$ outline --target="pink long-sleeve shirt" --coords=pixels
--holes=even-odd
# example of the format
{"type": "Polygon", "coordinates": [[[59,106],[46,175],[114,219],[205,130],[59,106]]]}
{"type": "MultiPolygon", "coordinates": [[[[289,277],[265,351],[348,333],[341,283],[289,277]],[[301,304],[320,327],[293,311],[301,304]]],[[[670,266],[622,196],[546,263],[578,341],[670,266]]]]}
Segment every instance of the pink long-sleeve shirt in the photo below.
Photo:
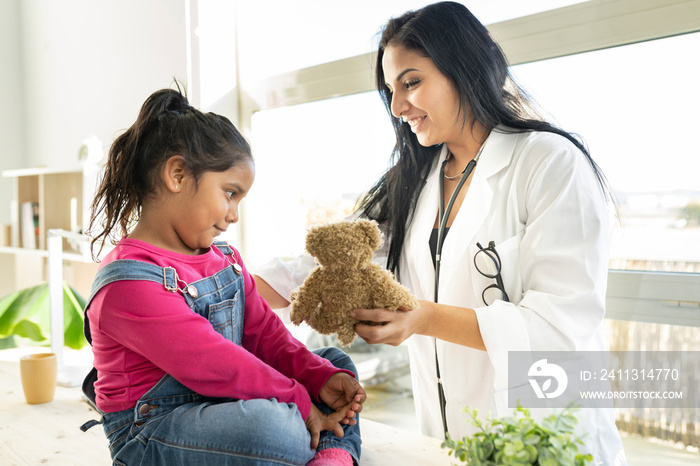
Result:
{"type": "MultiPolygon", "coordinates": [[[[97,407],[105,412],[114,412],[134,407],[137,401],[167,373],[192,390],[204,396],[241,399],[276,398],[279,402],[295,403],[305,420],[309,415],[312,395],[317,400],[321,388],[331,375],[341,371],[310,351],[290,334],[281,321],[257,292],[254,280],[243,265],[245,291],[245,313],[242,346],[238,346],[217,333],[207,319],[192,311],[181,294],[167,291],[162,284],[148,281],[117,281],[105,286],[95,295],[88,310],[94,357],[94,365],[98,371],[98,379],[95,385],[97,407]]],[[[212,247],[205,254],[193,256],[171,252],[134,239],[124,238],[106,257],[101,266],[118,259],[131,259],[175,268],[180,279],[188,283],[210,276],[230,265],[219,248],[212,247]]],[[[233,250],[236,263],[243,264],[238,251],[233,250]]]]}

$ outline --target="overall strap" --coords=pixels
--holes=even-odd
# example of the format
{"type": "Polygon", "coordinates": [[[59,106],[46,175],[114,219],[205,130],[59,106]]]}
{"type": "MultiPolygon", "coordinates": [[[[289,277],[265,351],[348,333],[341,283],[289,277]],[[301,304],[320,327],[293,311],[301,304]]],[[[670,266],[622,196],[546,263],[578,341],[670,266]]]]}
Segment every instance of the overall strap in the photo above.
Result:
{"type": "Polygon", "coordinates": [[[125,280],[145,280],[163,284],[167,290],[172,291],[177,290],[176,274],[175,269],[171,267],[161,267],[157,265],[136,260],[130,260],[124,259],[111,262],[100,269],[96,275],[91,288],[91,293],[86,305],[86,308],[97,293],[105,286],[116,281],[125,280]]]}
{"type": "MultiPolygon", "coordinates": [[[[136,260],[123,259],[121,260],[116,260],[107,264],[98,271],[92,285],[90,295],[85,306],[84,315],[84,333],[88,342],[92,343],[89,327],[89,321],[87,315],[87,310],[94,296],[105,286],[116,281],[125,280],[137,280],[141,281],[146,280],[161,284],[169,291],[174,292],[178,291],[177,282],[177,271],[172,267],[163,267],[153,264],[136,260]]],[[[228,256],[233,254],[233,249],[224,241],[217,241],[212,244],[217,247],[223,254],[228,256]]]]}
{"type": "Polygon", "coordinates": [[[217,247],[223,254],[228,256],[229,255],[233,254],[233,250],[226,241],[214,241],[213,246],[217,247]]]}
{"type": "Polygon", "coordinates": [[[87,312],[93,298],[103,287],[111,283],[122,280],[137,280],[141,281],[145,280],[163,284],[166,289],[170,291],[177,291],[177,275],[175,269],[171,267],[162,267],[152,264],[136,260],[117,260],[107,264],[98,271],[91,287],[91,293],[85,307],[84,314],[84,333],[87,340],[90,344],[92,343],[87,312]]]}

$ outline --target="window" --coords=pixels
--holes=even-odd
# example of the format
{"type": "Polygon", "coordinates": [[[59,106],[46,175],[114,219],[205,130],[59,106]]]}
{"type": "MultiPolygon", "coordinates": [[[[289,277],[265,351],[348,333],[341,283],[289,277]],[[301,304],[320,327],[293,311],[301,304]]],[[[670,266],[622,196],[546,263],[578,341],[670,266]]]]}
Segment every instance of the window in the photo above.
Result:
{"type": "Polygon", "coordinates": [[[381,100],[375,92],[257,112],[252,119],[253,150],[256,163],[256,181],[245,204],[244,234],[246,238],[246,262],[253,265],[273,257],[295,256],[304,250],[306,227],[344,218],[351,213],[359,196],[375,182],[386,169],[394,142],[394,133],[381,100]]]}
{"type": "Polygon", "coordinates": [[[700,95],[689,85],[700,72],[700,59],[687,51],[700,49],[700,33],[696,33],[570,56],[513,67],[513,73],[543,107],[555,117],[564,129],[581,134],[586,141],[594,158],[606,174],[619,204],[622,224],[616,226],[611,255],[613,268],[691,272],[700,272],[700,207],[700,186],[697,175],[700,171],[700,162],[695,135],[700,127],[700,95]]]}

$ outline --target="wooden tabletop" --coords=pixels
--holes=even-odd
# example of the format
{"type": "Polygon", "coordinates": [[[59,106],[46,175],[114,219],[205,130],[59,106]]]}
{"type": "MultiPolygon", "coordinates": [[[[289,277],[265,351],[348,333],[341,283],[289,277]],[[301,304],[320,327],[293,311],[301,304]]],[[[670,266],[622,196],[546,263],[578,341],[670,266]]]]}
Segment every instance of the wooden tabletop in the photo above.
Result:
{"type": "Polygon", "coordinates": [[[81,398],[82,394],[80,388],[57,387],[54,400],[48,403],[36,405],[27,404],[23,393],[19,371],[19,362],[0,361],[0,464],[10,466],[35,466],[40,464],[84,466],[91,465],[98,466],[111,464],[107,441],[100,425],[86,432],[82,432],[79,428],[87,420],[100,418],[81,398]]]}

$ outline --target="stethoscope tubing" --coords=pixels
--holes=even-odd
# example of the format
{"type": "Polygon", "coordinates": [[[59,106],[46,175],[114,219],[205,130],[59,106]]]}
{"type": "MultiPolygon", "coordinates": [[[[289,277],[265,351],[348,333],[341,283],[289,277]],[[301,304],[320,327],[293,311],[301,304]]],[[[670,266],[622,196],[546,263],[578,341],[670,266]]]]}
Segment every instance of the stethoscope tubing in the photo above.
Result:
{"type": "Polygon", "coordinates": [[[441,259],[441,253],[446,233],[446,225],[450,214],[456,199],[461,189],[475,167],[477,158],[476,157],[467,164],[463,173],[448,202],[447,208],[444,205],[444,172],[447,159],[442,164],[440,178],[440,196],[438,224],[438,235],[436,251],[435,280],[434,298],[436,303],[438,299],[439,276],[441,259]]]}
{"type": "MultiPolygon", "coordinates": [[[[456,199],[461,189],[473,170],[482,150],[480,149],[475,158],[470,161],[465,168],[461,177],[450,198],[446,208],[444,205],[444,175],[447,158],[442,164],[440,171],[440,200],[438,212],[438,236],[436,249],[434,303],[438,303],[439,282],[439,278],[442,248],[446,234],[446,225],[450,214],[456,199]]],[[[437,348],[437,338],[434,342],[435,348],[435,353],[436,373],[438,384],[438,395],[444,432],[446,438],[448,431],[446,417],[446,399],[442,383],[437,348]]]]}

